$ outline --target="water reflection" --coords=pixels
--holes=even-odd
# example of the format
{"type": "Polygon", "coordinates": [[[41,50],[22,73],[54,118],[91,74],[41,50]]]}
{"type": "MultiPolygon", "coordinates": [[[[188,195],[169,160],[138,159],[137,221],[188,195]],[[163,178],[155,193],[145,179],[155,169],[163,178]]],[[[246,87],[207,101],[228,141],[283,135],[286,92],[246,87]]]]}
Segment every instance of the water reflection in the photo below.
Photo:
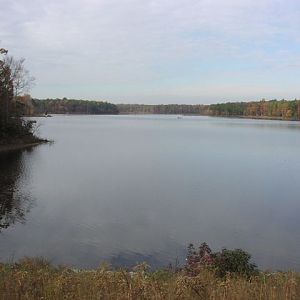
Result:
{"type": "Polygon", "coordinates": [[[105,261],[114,266],[131,266],[142,261],[148,262],[152,267],[169,265],[177,259],[184,260],[186,245],[190,243],[199,244],[205,241],[217,252],[222,247],[243,249],[253,254],[253,261],[263,268],[300,270],[300,225],[299,212],[300,129],[299,122],[290,123],[275,121],[240,120],[199,117],[184,117],[181,121],[173,116],[56,116],[44,119],[40,135],[56,141],[51,147],[44,145],[35,148],[33,153],[19,153],[1,159],[0,174],[7,177],[1,179],[1,228],[8,227],[0,236],[0,260],[17,260],[25,256],[43,256],[55,264],[64,264],[82,268],[95,268],[105,261]],[[28,213],[33,204],[32,195],[38,205],[28,213]],[[26,221],[26,226],[17,223],[26,221]]]}
{"type": "MultiPolygon", "coordinates": [[[[24,153],[18,151],[14,152],[0,155],[0,171],[1,169],[0,178],[0,232],[3,230],[16,223],[25,223],[26,219],[26,214],[29,212],[33,205],[33,201],[30,197],[30,193],[24,194],[24,191],[20,192],[19,188],[25,178],[24,174],[23,165],[23,159],[24,153]]],[[[27,150],[28,152],[32,150],[27,150]]]]}

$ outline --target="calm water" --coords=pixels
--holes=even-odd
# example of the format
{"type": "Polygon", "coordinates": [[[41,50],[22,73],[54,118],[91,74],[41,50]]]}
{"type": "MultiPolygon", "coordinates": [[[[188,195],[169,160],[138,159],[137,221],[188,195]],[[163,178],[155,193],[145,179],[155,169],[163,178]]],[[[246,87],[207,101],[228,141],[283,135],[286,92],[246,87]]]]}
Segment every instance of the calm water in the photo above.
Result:
{"type": "Polygon", "coordinates": [[[22,153],[15,153],[0,157],[1,177],[0,260],[15,260],[24,256],[45,256],[55,263],[62,263],[82,267],[95,267],[105,260],[115,265],[131,265],[138,261],[147,261],[154,266],[163,265],[184,259],[186,245],[191,242],[199,243],[205,241],[215,250],[225,247],[232,248],[242,248],[253,254],[253,259],[261,268],[300,270],[300,187],[299,183],[300,165],[300,122],[225,119],[202,117],[186,117],[179,119],[175,116],[57,116],[39,119],[41,136],[55,140],[54,145],[43,145],[22,153]]]}

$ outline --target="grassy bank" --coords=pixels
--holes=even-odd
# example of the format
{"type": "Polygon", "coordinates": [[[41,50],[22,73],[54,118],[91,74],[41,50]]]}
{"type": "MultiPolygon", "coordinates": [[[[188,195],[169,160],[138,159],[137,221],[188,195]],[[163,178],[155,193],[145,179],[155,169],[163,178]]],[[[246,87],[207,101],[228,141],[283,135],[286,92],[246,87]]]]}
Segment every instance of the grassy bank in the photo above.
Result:
{"type": "Polygon", "coordinates": [[[124,270],[111,271],[107,266],[92,271],[76,270],[66,267],[55,267],[41,259],[25,259],[15,264],[0,264],[0,299],[300,299],[300,275],[296,273],[262,273],[249,277],[228,275],[222,278],[216,275],[213,270],[204,269],[196,276],[188,276],[184,271],[174,272],[167,270],[162,270],[150,273],[145,265],[138,266],[131,272],[124,270]]]}

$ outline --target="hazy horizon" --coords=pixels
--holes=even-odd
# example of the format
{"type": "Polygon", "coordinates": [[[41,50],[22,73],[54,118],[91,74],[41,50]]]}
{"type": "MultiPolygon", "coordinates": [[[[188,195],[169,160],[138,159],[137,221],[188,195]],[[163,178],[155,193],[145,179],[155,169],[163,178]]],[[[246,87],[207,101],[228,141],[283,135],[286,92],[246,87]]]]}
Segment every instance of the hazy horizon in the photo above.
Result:
{"type": "Polygon", "coordinates": [[[8,1],[0,0],[1,5],[0,18],[0,46],[9,50],[9,55],[26,58],[26,66],[32,75],[36,77],[36,84],[30,94],[35,98],[70,98],[109,101],[113,103],[164,104],[176,103],[185,104],[206,104],[222,102],[256,101],[262,99],[291,99],[300,98],[299,82],[300,74],[300,2],[293,0],[264,0],[257,2],[250,0],[175,0],[171,1],[163,0],[72,0],[60,1],[32,0],[24,1],[16,0],[8,1]]]}

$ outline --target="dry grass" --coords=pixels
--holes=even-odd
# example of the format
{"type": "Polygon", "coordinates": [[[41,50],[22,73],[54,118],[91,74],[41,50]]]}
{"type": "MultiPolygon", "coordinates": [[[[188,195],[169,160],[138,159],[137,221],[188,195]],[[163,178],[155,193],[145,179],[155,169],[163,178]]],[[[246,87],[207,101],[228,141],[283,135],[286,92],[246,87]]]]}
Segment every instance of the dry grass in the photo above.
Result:
{"type": "Polygon", "coordinates": [[[261,273],[257,276],[248,278],[228,276],[224,279],[217,278],[212,271],[204,270],[196,277],[189,277],[181,273],[173,273],[166,271],[160,271],[152,273],[145,272],[145,268],[141,266],[132,273],[125,271],[111,271],[104,267],[91,271],[77,271],[63,267],[54,267],[41,259],[24,259],[17,264],[0,264],[0,299],[100,299],[228,299],[232,300],[237,299],[300,299],[300,275],[295,273],[261,273]]]}

